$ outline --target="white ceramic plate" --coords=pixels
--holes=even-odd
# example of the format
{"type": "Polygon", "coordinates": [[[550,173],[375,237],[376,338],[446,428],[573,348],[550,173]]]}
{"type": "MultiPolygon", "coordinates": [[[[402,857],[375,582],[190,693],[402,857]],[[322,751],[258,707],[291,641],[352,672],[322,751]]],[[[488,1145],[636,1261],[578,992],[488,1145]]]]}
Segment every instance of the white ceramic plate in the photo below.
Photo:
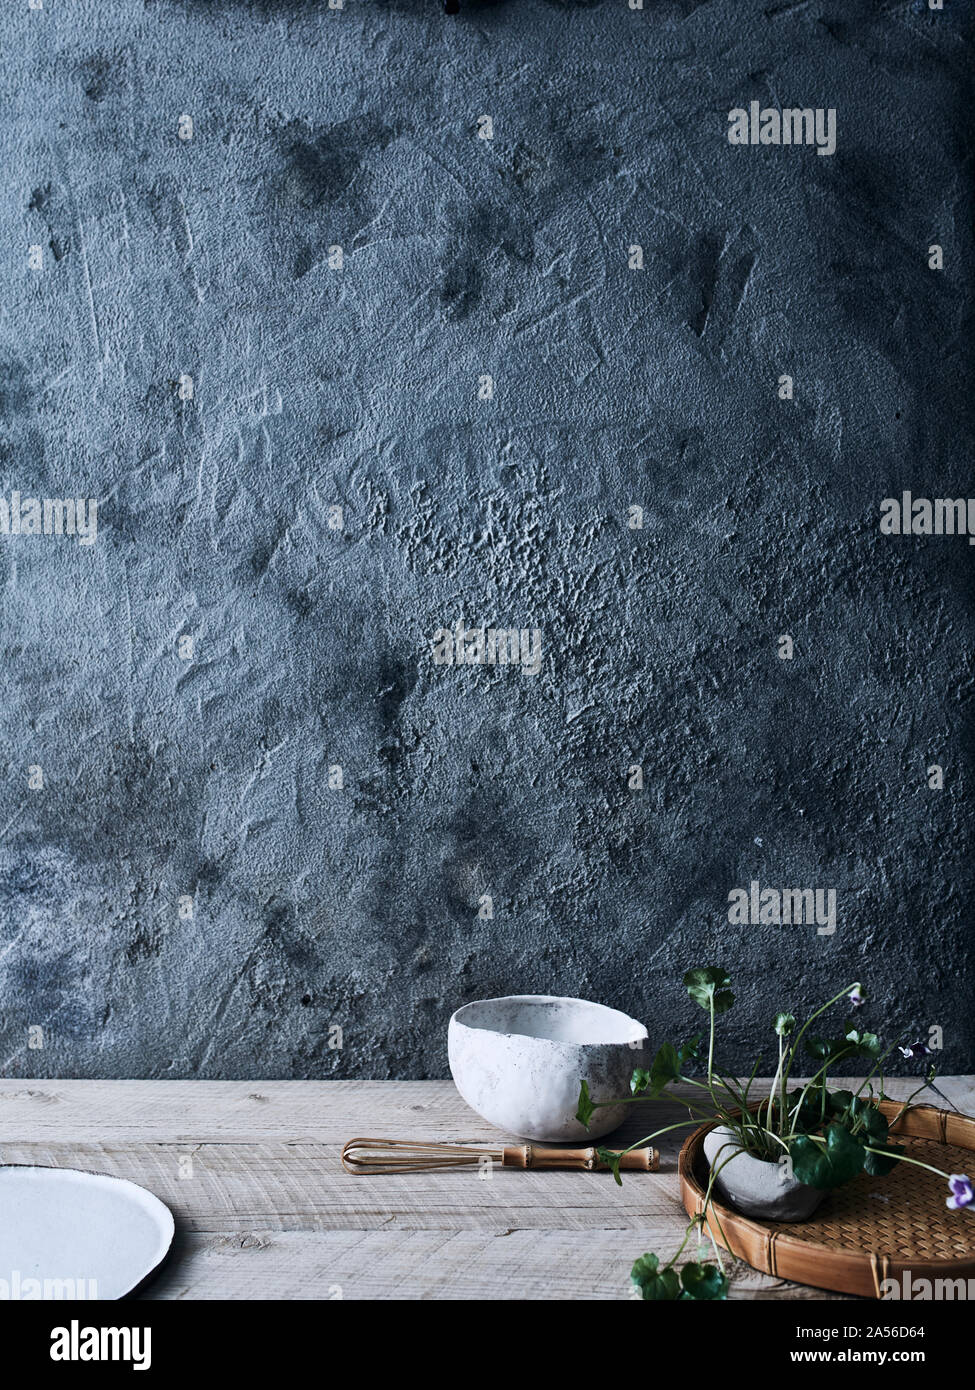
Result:
{"type": "Polygon", "coordinates": [[[128,1180],[102,1174],[59,1168],[10,1165],[0,1167],[0,1299],[118,1299],[132,1292],[158,1268],[168,1252],[175,1232],[172,1213],[156,1196],[128,1180]]]}

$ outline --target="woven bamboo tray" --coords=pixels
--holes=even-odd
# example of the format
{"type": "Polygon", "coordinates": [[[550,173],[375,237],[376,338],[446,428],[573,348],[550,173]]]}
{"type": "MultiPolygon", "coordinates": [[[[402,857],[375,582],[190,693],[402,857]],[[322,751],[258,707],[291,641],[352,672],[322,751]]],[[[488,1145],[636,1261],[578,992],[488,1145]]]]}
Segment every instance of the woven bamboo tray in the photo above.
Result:
{"type": "MultiPolygon", "coordinates": [[[[715,1201],[707,1223],[717,1243],[763,1273],[837,1292],[879,1299],[885,1279],[899,1280],[906,1270],[915,1279],[965,1279],[975,1276],[975,1219],[969,1211],[952,1211],[946,1207],[947,1185],[940,1177],[909,1165],[899,1165],[886,1178],[872,1178],[865,1174],[829,1193],[810,1220],[796,1223],[772,1223],[746,1217],[715,1201]]],[[[975,1160],[975,1118],[920,1105],[906,1112],[891,1130],[913,1155],[950,1173],[971,1173],[975,1160]]],[[[714,1124],[705,1124],[693,1132],[682,1146],[678,1168],[682,1201],[689,1217],[702,1212],[709,1171],[702,1140],[714,1124]]],[[[880,1110],[890,1120],[900,1108],[896,1101],[881,1101],[880,1110]]]]}

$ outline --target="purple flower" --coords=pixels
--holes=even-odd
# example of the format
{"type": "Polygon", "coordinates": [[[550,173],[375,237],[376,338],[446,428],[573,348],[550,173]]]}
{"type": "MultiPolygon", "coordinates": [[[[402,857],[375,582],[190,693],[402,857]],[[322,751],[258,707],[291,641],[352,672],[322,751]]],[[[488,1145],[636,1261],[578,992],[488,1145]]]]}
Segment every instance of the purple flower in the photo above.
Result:
{"type": "Polygon", "coordinates": [[[957,1210],[972,1205],[975,1200],[975,1193],[970,1179],[964,1175],[951,1175],[948,1180],[951,1196],[946,1199],[946,1204],[950,1209],[957,1210]]]}
{"type": "Polygon", "coordinates": [[[924,1044],[919,1042],[910,1045],[906,1047],[899,1045],[899,1050],[905,1059],[914,1059],[926,1056],[931,1054],[931,1049],[924,1044]]]}
{"type": "Polygon", "coordinates": [[[853,987],[848,996],[849,1003],[855,1008],[861,1006],[865,1001],[865,996],[862,991],[860,984],[856,983],[853,987]]]}

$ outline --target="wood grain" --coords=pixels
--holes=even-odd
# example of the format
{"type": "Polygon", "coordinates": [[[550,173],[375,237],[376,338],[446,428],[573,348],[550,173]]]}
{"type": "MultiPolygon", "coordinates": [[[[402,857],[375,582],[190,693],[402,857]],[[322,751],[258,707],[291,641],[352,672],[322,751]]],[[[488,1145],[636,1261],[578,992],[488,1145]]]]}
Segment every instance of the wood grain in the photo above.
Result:
{"type": "MultiPolygon", "coordinates": [[[[587,1233],[583,1241],[573,1231],[500,1231],[496,1232],[392,1230],[315,1233],[261,1231],[235,1235],[186,1235],[179,1239],[171,1262],[142,1297],[149,1299],[313,1299],[630,1300],[634,1295],[627,1276],[633,1260],[647,1248],[662,1248],[673,1239],[673,1226],[648,1224],[641,1235],[616,1231],[587,1233]]],[[[741,1300],[789,1298],[814,1301],[838,1296],[784,1283],[735,1263],[731,1298],[741,1300]]]]}
{"type": "MultiPolygon", "coordinates": [[[[342,1172],[341,1144],[358,1133],[394,1138],[499,1144],[504,1138],[467,1108],[450,1082],[0,1081],[0,1161],[89,1168],[128,1177],[152,1190],[172,1207],[180,1234],[173,1261],[146,1296],[164,1298],[328,1298],[336,1284],[345,1298],[627,1298],[629,1264],[646,1250],[670,1251],[680,1242],[685,1225],[676,1172],[678,1151],[690,1126],[659,1137],[660,1171],[627,1174],[620,1189],[608,1173],[496,1170],[488,1180],[471,1170],[365,1177],[342,1172]]],[[[630,1106],[625,1125],[610,1138],[618,1148],[689,1114],[674,1097],[630,1106]]],[[[734,1282],[735,1298],[816,1298],[824,1295],[743,1269],[734,1282]]],[[[957,1077],[940,1082],[954,1109],[975,1111],[975,1077],[957,1077]]],[[[913,1084],[891,1082],[891,1093],[904,1097],[913,1084]]]]}

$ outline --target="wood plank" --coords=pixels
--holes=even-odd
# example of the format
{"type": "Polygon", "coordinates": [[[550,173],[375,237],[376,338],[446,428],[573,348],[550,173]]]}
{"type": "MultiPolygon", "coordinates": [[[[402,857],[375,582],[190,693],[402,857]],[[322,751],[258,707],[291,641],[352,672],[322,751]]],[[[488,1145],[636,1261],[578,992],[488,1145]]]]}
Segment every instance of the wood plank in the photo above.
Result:
{"type": "MultiPolygon", "coordinates": [[[[173,1259],[142,1297],[148,1300],[281,1299],[516,1300],[626,1300],[635,1296],[628,1276],[633,1260],[649,1248],[672,1249],[673,1231],[648,1228],[644,1233],[622,1232],[516,1231],[492,1234],[470,1231],[260,1232],[182,1236],[173,1259]]],[[[732,1300],[781,1299],[817,1301],[842,1297],[776,1280],[737,1262],[732,1263],[732,1300]]]]}
{"type": "MultiPolygon", "coordinates": [[[[153,1191],[171,1206],[182,1229],[190,1231],[307,1230],[367,1230],[388,1227],[434,1230],[576,1229],[639,1230],[653,1217],[669,1216],[676,1234],[684,1220],[676,1179],[677,1154],[688,1127],[660,1137],[660,1172],[626,1175],[620,1188],[607,1173],[522,1172],[496,1169],[488,1181],[475,1169],[391,1176],[352,1176],[341,1170],[339,1138],[317,1143],[303,1139],[202,1142],[193,1139],[159,1142],[108,1139],[98,1142],[43,1137],[31,1143],[19,1137],[0,1140],[0,1158],[5,1162],[78,1167],[125,1176],[153,1191]]],[[[624,1128],[615,1135],[615,1143],[631,1142],[651,1129],[687,1115],[673,1099],[634,1105],[624,1128]]],[[[372,1110],[358,1116],[365,1131],[392,1127],[385,1112],[379,1119],[372,1110]]],[[[442,1098],[444,1083],[409,1083],[432,1089],[442,1098]]],[[[346,1118],[338,1130],[346,1138],[351,1126],[346,1118]]],[[[144,1094],[159,1083],[141,1083],[144,1094]]],[[[408,1109],[411,1125],[416,1123],[415,1111],[408,1109]]]]}
{"type": "Polygon", "coordinates": [[[257,1226],[268,1230],[370,1230],[391,1226],[425,1230],[594,1229],[642,1230],[654,1215],[664,1216],[675,1231],[685,1221],[678,1195],[675,1152],[663,1172],[628,1174],[619,1188],[608,1173],[494,1171],[490,1179],[479,1178],[477,1170],[357,1178],[341,1171],[334,1147],[279,1143],[198,1145],[4,1143],[0,1148],[3,1162],[75,1167],[125,1177],[151,1190],[172,1208],[180,1230],[246,1232],[257,1226]]]}
{"type": "MultiPolygon", "coordinates": [[[[285,1139],[338,1145],[357,1135],[489,1143],[499,1142],[499,1133],[467,1107],[450,1081],[177,1081],[9,1080],[0,1080],[0,1141],[53,1139],[98,1141],[237,1142],[285,1139]]],[[[938,1080],[955,1109],[975,1113],[975,1077],[946,1077],[938,1080]]],[[[891,1095],[906,1096],[915,1083],[898,1077],[889,1083],[891,1095]]],[[[638,1130],[642,1121],[635,1115],[624,1132],[638,1130]]],[[[642,1117],[651,1113],[633,1106],[642,1117]]]]}
{"type": "MultiPolygon", "coordinates": [[[[148,1297],[330,1298],[339,1287],[344,1298],[629,1298],[629,1265],[647,1248],[669,1253],[680,1242],[686,1222],[676,1182],[676,1156],[687,1128],[660,1138],[660,1172],[628,1175],[619,1189],[608,1174],[496,1171],[485,1181],[475,1169],[389,1177],[352,1177],[340,1169],[340,1144],[357,1134],[498,1144],[505,1138],[467,1108],[450,1081],[381,1082],[7,1081],[0,1083],[0,1161],[75,1166],[126,1175],[155,1192],[173,1208],[180,1233],[175,1257],[148,1297]]],[[[628,1143],[687,1114],[678,1097],[634,1104],[612,1142],[628,1143]]],[[[741,1267],[735,1275],[735,1298],[832,1298],[741,1267]]],[[[950,1077],[939,1083],[956,1109],[975,1112],[975,1077],[950,1077]]],[[[905,1079],[891,1082],[890,1093],[904,1097],[915,1084],[905,1079]]]]}

